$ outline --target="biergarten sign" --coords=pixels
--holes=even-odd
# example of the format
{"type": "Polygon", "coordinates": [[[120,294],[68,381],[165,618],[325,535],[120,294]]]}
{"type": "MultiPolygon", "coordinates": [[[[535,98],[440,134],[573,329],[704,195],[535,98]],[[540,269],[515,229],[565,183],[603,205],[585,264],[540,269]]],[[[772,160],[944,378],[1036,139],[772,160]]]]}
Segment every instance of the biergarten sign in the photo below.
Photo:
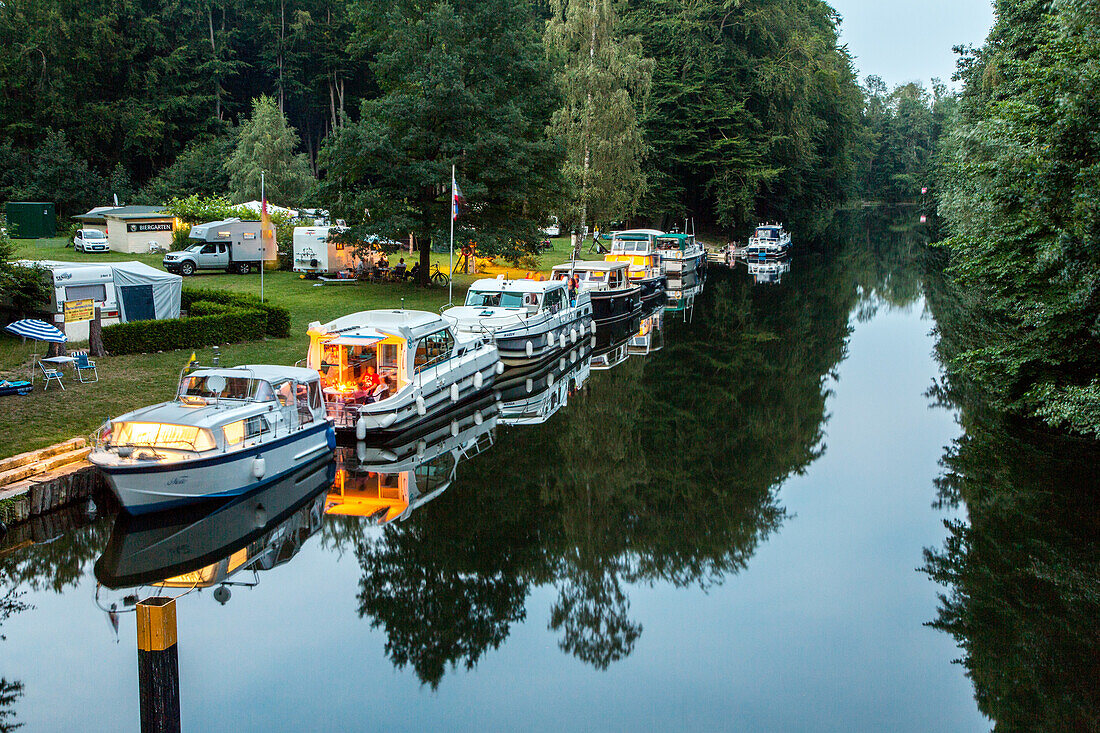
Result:
{"type": "Polygon", "coordinates": [[[173,224],[170,222],[127,222],[127,233],[154,232],[169,232],[173,231],[173,224]]]}

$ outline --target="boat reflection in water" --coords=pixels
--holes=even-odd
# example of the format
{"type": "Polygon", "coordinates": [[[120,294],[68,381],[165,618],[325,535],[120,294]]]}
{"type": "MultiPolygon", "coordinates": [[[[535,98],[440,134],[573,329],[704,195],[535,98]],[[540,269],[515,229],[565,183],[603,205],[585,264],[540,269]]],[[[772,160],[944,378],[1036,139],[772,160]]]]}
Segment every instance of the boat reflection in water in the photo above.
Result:
{"type": "Polygon", "coordinates": [[[500,422],[507,426],[537,425],[545,422],[568,402],[569,397],[583,386],[590,376],[591,352],[590,343],[586,340],[575,349],[549,365],[522,373],[506,373],[503,379],[497,382],[503,403],[500,422]]]}
{"type": "MultiPolygon", "coordinates": [[[[219,585],[214,597],[224,604],[230,594],[224,586],[232,576],[246,570],[268,570],[286,562],[298,552],[306,540],[321,528],[325,490],[332,484],[334,465],[326,455],[258,491],[226,501],[137,516],[119,514],[106,547],[94,567],[95,576],[102,586],[113,590],[143,586],[180,589],[204,588],[219,585]]],[[[123,605],[130,605],[139,598],[139,594],[128,594],[123,605]]],[[[118,611],[117,604],[107,600],[105,610],[118,611]]]]}
{"type": "Polygon", "coordinates": [[[627,350],[629,354],[643,356],[659,351],[664,346],[663,325],[664,307],[660,307],[642,319],[639,329],[629,340],[627,350]]]}
{"type": "Polygon", "coordinates": [[[593,342],[593,354],[591,362],[591,369],[597,371],[609,370],[626,360],[629,356],[628,345],[632,336],[641,329],[642,314],[632,319],[609,325],[598,330],[593,342]]]}
{"type": "Polygon", "coordinates": [[[705,269],[700,269],[685,274],[679,278],[670,277],[667,292],[666,310],[670,312],[679,312],[690,313],[694,306],[695,300],[702,292],[705,279],[705,269]]]}
{"type": "Polygon", "coordinates": [[[380,525],[408,517],[413,510],[427,503],[447,489],[453,481],[458,463],[487,449],[493,444],[493,434],[500,413],[496,400],[487,400],[449,415],[450,421],[440,421],[432,430],[398,437],[387,445],[371,447],[361,442],[354,447],[337,448],[335,479],[325,499],[325,514],[366,518],[369,523],[380,525]]]}
{"type": "Polygon", "coordinates": [[[791,266],[789,256],[777,260],[755,261],[746,262],[747,271],[753,278],[754,284],[780,284],[783,275],[789,272],[791,266]]]}

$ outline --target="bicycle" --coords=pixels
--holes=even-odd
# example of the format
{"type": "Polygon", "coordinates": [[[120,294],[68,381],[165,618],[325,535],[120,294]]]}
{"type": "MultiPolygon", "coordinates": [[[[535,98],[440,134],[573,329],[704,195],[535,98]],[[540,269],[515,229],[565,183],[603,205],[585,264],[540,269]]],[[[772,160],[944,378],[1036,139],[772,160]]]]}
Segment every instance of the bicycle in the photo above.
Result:
{"type": "Polygon", "coordinates": [[[438,264],[433,264],[432,267],[429,278],[431,283],[440,284],[444,284],[448,282],[448,277],[440,269],[438,264]]]}

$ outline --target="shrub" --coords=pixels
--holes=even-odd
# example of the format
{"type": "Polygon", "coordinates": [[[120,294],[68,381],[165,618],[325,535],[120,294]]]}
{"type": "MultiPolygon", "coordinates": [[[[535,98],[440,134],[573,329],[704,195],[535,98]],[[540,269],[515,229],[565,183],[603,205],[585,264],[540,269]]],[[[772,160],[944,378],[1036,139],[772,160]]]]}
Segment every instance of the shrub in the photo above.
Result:
{"type": "Polygon", "coordinates": [[[267,323],[267,315],[259,309],[233,309],[220,314],[196,316],[174,319],[137,321],[113,325],[103,328],[103,339],[106,350],[111,354],[146,353],[165,350],[192,349],[218,344],[262,339],[267,323]]]}
{"type": "Polygon", "coordinates": [[[199,300],[191,303],[188,308],[188,316],[192,317],[208,315],[217,315],[232,311],[234,307],[205,300],[199,300]]]}
{"type": "Polygon", "coordinates": [[[258,297],[253,295],[205,288],[183,289],[181,303],[190,313],[193,303],[203,301],[213,304],[219,304],[247,309],[257,309],[263,311],[266,315],[266,324],[265,331],[266,335],[276,338],[285,338],[290,336],[290,312],[285,308],[265,302],[261,303],[258,297]]]}

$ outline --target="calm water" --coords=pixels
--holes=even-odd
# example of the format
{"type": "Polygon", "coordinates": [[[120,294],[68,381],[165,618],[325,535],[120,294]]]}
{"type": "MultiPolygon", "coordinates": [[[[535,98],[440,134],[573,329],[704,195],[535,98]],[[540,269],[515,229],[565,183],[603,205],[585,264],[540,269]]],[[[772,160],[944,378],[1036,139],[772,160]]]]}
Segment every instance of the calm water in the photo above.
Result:
{"type": "Polygon", "coordinates": [[[925,548],[941,548],[957,510],[935,506],[943,452],[960,434],[954,410],[934,406],[928,390],[939,373],[918,263],[919,242],[858,221],[796,239],[797,253],[780,284],[754,285],[744,268],[711,276],[690,315],[668,311],[620,364],[625,348],[551,372],[510,380],[503,414],[460,415],[437,433],[390,452],[347,452],[339,465],[207,517],[194,513],[158,523],[127,523],[108,516],[1,557],[9,615],[0,627],[0,676],[23,687],[3,710],[30,730],[137,728],[136,630],[125,596],[153,592],[124,587],[174,577],[172,594],[200,585],[177,602],[183,724],[189,729],[653,729],[972,731],[988,729],[952,636],[925,625],[938,617],[940,587],[921,571],[925,548]],[[226,580],[231,596],[223,606],[213,593],[226,580]]]}

